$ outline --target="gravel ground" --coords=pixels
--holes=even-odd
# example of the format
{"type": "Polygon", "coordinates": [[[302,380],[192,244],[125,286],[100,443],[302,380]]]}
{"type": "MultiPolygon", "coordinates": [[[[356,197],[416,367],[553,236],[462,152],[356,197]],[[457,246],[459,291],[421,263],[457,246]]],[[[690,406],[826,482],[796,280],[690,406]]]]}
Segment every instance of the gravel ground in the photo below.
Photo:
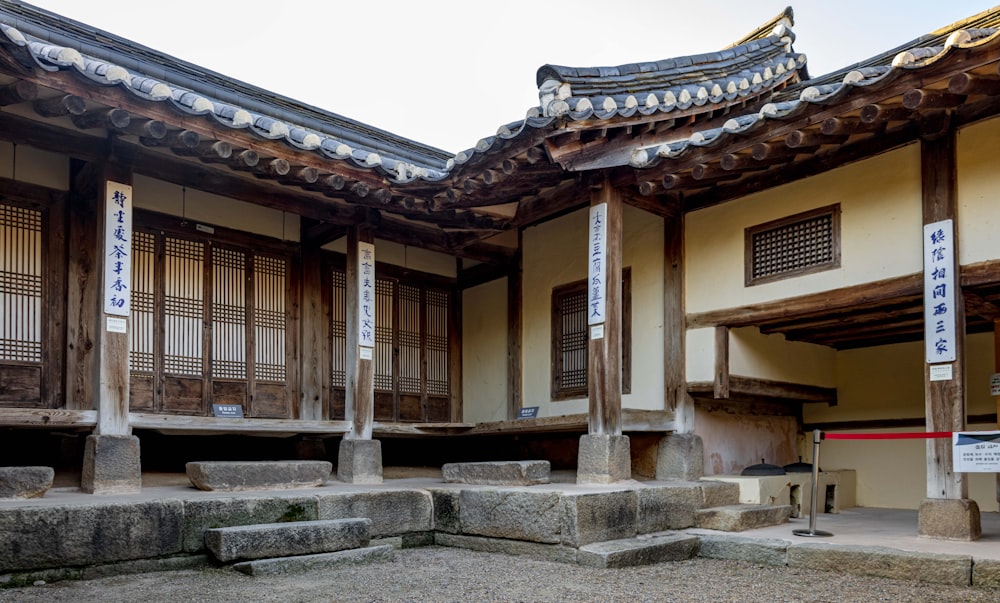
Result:
{"type": "Polygon", "coordinates": [[[292,603],[297,601],[388,602],[584,601],[731,602],[875,602],[996,603],[1000,598],[1000,589],[957,587],[775,567],[760,567],[738,562],[701,559],[634,568],[602,570],[496,554],[437,547],[398,550],[394,561],[280,576],[251,577],[226,569],[146,573],[85,581],[68,581],[32,587],[0,590],[0,601],[38,602],[127,601],[187,603],[198,601],[243,601],[292,603]]]}

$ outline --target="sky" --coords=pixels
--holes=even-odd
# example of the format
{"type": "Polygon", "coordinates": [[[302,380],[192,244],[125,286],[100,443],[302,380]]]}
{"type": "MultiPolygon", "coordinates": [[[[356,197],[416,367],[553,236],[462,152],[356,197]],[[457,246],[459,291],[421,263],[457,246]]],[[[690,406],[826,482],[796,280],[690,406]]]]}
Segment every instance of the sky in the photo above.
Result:
{"type": "MultiPolygon", "coordinates": [[[[174,0],[148,3],[137,0],[33,0],[33,4],[230,77],[452,153],[470,148],[505,124],[523,119],[528,109],[538,104],[535,74],[540,65],[607,66],[655,60],[720,50],[780,13],[791,0],[574,0],[562,3],[542,0],[504,0],[486,3],[481,0],[339,0],[174,0]]],[[[869,57],[993,6],[991,2],[971,0],[800,0],[795,3],[795,51],[806,54],[810,75],[821,75],[869,57]]]]}

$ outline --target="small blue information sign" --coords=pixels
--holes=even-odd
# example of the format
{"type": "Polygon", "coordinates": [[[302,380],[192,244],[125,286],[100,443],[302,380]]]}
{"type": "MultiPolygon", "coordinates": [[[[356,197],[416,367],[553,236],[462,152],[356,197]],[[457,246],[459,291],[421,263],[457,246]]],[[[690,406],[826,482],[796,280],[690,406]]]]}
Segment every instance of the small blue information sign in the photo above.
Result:
{"type": "Polygon", "coordinates": [[[536,406],[532,407],[526,407],[520,408],[518,412],[517,419],[537,418],[538,414],[539,407],[536,406]]]}
{"type": "Polygon", "coordinates": [[[213,413],[216,418],[244,418],[242,405],[237,404],[212,404],[213,413]]]}

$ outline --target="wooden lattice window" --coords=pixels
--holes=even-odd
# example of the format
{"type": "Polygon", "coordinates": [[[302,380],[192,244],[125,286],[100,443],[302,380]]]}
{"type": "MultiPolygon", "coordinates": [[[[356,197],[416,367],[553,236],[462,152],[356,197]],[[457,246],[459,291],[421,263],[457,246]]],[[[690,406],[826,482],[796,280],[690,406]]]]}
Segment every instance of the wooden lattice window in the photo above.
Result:
{"type": "MultiPolygon", "coordinates": [[[[410,276],[401,278],[390,274],[376,277],[376,318],[375,347],[373,351],[375,402],[375,419],[391,421],[449,421],[451,407],[453,343],[450,330],[455,319],[454,294],[450,287],[437,287],[429,274],[425,278],[410,276]]],[[[346,380],[346,279],[342,267],[331,268],[330,326],[331,358],[330,375],[334,404],[332,416],[342,416],[343,390],[346,380]]],[[[387,268],[380,265],[376,270],[377,274],[387,268]]]]}
{"type": "Polygon", "coordinates": [[[132,317],[130,364],[131,409],[182,414],[208,414],[211,404],[239,404],[248,417],[290,417],[291,399],[287,365],[287,313],[290,291],[288,280],[289,256],[153,229],[139,229],[133,234],[132,317]]]}
{"type": "Polygon", "coordinates": [[[33,363],[40,363],[42,359],[42,288],[43,276],[42,253],[42,211],[4,204],[0,204],[0,360],[33,363]]]}
{"type": "MultiPolygon", "coordinates": [[[[551,394],[553,400],[586,397],[588,393],[588,314],[586,280],[581,280],[553,288],[552,295],[552,367],[551,394]]],[[[631,382],[631,321],[630,268],[623,269],[622,287],[622,393],[629,393],[631,382]]]]}
{"type": "Polygon", "coordinates": [[[745,232],[745,284],[748,286],[840,267],[840,204],[829,206],[770,222],[747,228],[745,232]]]}

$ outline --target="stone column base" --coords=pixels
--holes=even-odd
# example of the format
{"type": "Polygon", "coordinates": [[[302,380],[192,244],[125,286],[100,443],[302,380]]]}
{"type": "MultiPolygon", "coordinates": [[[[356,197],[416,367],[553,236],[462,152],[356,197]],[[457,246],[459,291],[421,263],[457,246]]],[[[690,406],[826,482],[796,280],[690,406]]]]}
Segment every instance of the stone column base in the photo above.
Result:
{"type": "Polygon", "coordinates": [[[379,484],[383,482],[383,471],[381,445],[380,441],[376,440],[349,439],[345,438],[340,443],[338,456],[337,479],[344,482],[359,484],[379,484]]]}
{"type": "Polygon", "coordinates": [[[658,446],[655,479],[660,480],[674,480],[695,481],[701,479],[704,474],[704,461],[703,442],[700,436],[693,434],[675,434],[668,435],[661,439],[658,446]]]}
{"type": "Polygon", "coordinates": [[[977,540],[981,537],[981,522],[980,511],[976,502],[969,499],[928,499],[922,501],[919,510],[919,522],[918,536],[923,537],[950,540],[970,541],[977,540]]]}
{"type": "Polygon", "coordinates": [[[138,437],[127,435],[91,435],[86,438],[80,490],[87,493],[99,495],[137,493],[141,491],[141,479],[140,446],[138,437]]]}
{"type": "Polygon", "coordinates": [[[577,484],[593,483],[606,484],[631,478],[631,465],[630,444],[628,436],[622,435],[607,435],[587,434],[580,437],[577,470],[577,484]]]}

